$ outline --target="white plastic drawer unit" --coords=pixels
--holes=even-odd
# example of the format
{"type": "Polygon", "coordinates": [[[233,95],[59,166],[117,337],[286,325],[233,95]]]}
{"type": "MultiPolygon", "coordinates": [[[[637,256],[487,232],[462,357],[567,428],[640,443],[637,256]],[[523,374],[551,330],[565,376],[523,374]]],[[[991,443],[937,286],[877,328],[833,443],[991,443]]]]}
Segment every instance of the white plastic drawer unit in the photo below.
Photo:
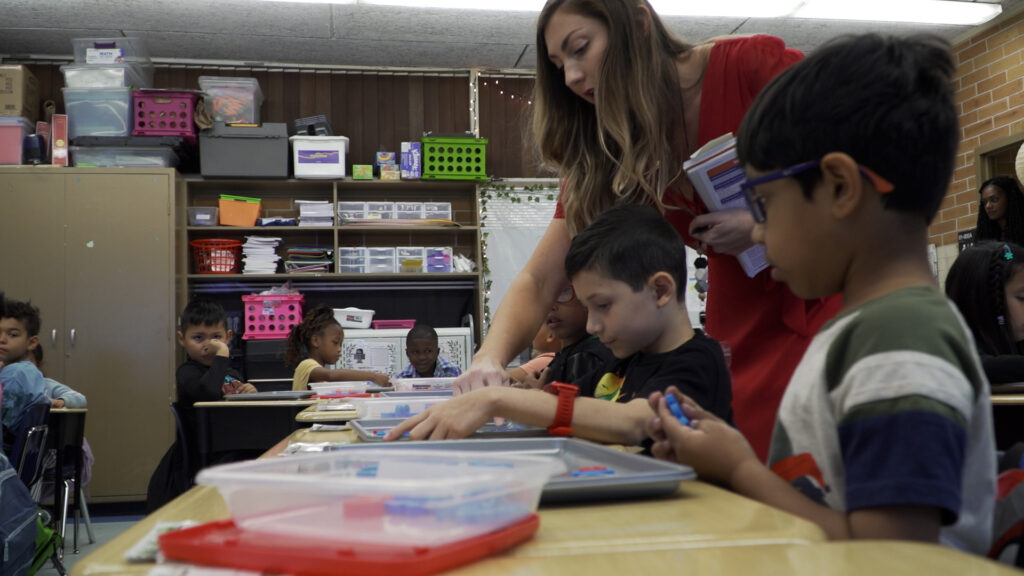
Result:
{"type": "MultiPolygon", "coordinates": [[[[341,360],[337,364],[325,367],[332,369],[340,368],[361,370],[386,371],[392,377],[402,371],[409,363],[405,353],[405,342],[408,329],[363,330],[357,329],[346,329],[343,343],[341,360]]],[[[473,352],[473,338],[471,328],[466,327],[440,328],[434,327],[438,335],[439,355],[458,366],[464,372],[468,369],[473,352]]]]}

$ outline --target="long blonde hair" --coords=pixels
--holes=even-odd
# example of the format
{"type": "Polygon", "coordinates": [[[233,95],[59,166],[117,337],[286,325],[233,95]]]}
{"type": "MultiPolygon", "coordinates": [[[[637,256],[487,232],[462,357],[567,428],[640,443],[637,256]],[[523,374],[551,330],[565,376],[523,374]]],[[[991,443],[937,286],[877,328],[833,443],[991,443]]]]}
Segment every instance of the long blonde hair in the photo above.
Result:
{"type": "Polygon", "coordinates": [[[669,33],[646,0],[549,0],[540,14],[537,27],[537,76],[535,85],[533,128],[542,161],[557,171],[566,185],[562,200],[570,234],[575,235],[607,208],[620,203],[649,203],[664,211],[662,193],[681,171],[672,147],[672,136],[677,126],[673,119],[682,118],[682,97],[676,65],[677,58],[692,47],[669,33]],[[608,29],[608,41],[596,87],[596,103],[592,106],[565,86],[563,73],[550,62],[545,39],[545,30],[553,14],[562,7],[573,13],[601,21],[608,29]],[[646,7],[650,15],[649,26],[640,17],[639,7],[646,7]]]}

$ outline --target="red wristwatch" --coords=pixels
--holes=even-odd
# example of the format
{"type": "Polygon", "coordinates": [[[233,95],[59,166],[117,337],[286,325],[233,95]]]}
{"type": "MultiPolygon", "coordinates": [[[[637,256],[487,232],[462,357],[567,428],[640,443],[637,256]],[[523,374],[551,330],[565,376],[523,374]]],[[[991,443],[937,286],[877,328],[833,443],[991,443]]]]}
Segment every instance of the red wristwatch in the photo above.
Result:
{"type": "Polygon", "coordinates": [[[544,391],[558,396],[558,403],[555,418],[551,425],[547,429],[548,435],[559,436],[567,436],[571,435],[573,431],[571,427],[575,398],[579,393],[579,388],[575,385],[559,382],[552,382],[544,387],[544,391]]]}

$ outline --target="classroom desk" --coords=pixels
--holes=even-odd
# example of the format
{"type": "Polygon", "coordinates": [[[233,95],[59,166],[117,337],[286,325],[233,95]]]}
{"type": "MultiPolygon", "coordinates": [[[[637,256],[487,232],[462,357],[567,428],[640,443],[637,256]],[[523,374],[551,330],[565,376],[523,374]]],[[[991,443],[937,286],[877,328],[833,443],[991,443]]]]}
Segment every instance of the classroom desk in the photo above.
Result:
{"type": "Polygon", "coordinates": [[[208,463],[209,453],[239,450],[266,450],[274,445],[283,437],[304,425],[295,421],[295,415],[318,401],[314,400],[298,400],[276,401],[233,401],[199,402],[194,404],[197,427],[196,442],[200,466],[205,467],[208,463]]]}
{"type": "Polygon", "coordinates": [[[318,410],[318,405],[313,405],[307,407],[295,416],[296,421],[304,424],[317,423],[345,422],[358,418],[357,410],[318,410]]]}
{"type": "Polygon", "coordinates": [[[1016,393],[1012,394],[991,394],[991,402],[994,406],[1005,405],[1024,405],[1024,394],[1016,393]]]}
{"type": "MultiPolygon", "coordinates": [[[[87,408],[51,408],[49,420],[48,448],[53,449],[55,453],[54,470],[54,516],[57,520],[62,539],[65,535],[67,508],[77,511],[81,509],[80,495],[83,467],[83,453],[82,449],[87,408]],[[73,468],[74,490],[68,497],[73,500],[73,505],[67,506],[64,501],[63,476],[65,453],[69,448],[74,456],[73,468]]],[[[76,521],[74,528],[73,552],[78,554],[78,525],[76,521]]]]}

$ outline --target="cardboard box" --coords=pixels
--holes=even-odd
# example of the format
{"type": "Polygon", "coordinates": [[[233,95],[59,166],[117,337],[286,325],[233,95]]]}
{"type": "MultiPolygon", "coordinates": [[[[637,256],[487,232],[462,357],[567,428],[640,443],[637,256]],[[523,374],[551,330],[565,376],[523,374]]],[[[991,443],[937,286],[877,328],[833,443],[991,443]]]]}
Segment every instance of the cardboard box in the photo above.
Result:
{"type": "Polygon", "coordinates": [[[401,172],[397,165],[381,165],[380,170],[381,180],[390,180],[395,181],[400,180],[400,176],[401,172]]]}
{"type": "Polygon", "coordinates": [[[30,122],[34,122],[38,119],[39,109],[39,84],[35,75],[23,65],[0,65],[0,116],[9,117],[26,117],[30,122]]]}
{"type": "Polygon", "coordinates": [[[373,180],[373,165],[367,165],[353,164],[353,179],[360,180],[373,180]]]}
{"type": "Polygon", "coordinates": [[[415,142],[401,142],[401,162],[400,166],[402,179],[420,179],[422,174],[421,149],[421,143],[417,141],[415,142]]]}
{"type": "Polygon", "coordinates": [[[66,114],[54,114],[52,118],[52,132],[50,140],[52,144],[51,153],[51,161],[53,165],[68,166],[69,161],[68,142],[68,120],[66,114]]]}
{"type": "Polygon", "coordinates": [[[397,163],[397,159],[395,153],[393,152],[378,151],[376,154],[376,163],[378,166],[389,165],[393,165],[397,163]]]}

